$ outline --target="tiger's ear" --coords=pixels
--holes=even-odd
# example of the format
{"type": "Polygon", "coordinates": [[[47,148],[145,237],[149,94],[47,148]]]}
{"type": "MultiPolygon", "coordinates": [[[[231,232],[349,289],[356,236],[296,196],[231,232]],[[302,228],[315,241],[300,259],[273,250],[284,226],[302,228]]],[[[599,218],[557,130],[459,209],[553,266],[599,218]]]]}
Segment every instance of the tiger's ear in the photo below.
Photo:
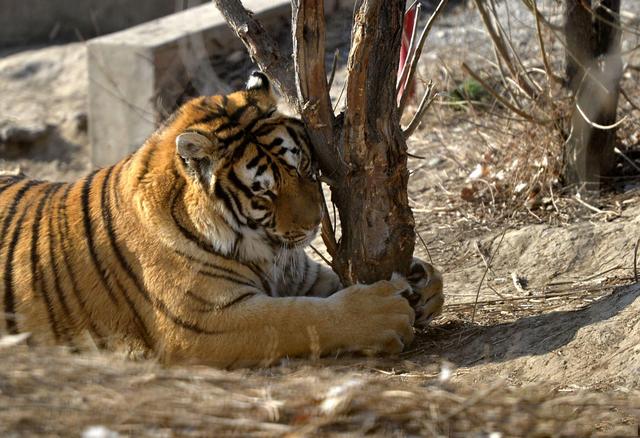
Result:
{"type": "Polygon", "coordinates": [[[255,71],[250,74],[246,87],[247,92],[256,98],[258,104],[263,111],[267,111],[273,109],[277,106],[277,99],[272,86],[269,80],[265,74],[259,71],[255,71]]]}
{"type": "Polygon", "coordinates": [[[193,159],[202,159],[211,156],[214,144],[208,137],[196,132],[184,132],[176,137],[176,151],[185,161],[189,161],[193,159]]]}
{"type": "Polygon", "coordinates": [[[196,132],[184,132],[176,137],[176,151],[182,159],[185,165],[189,170],[191,175],[196,177],[199,182],[205,187],[210,187],[213,179],[213,169],[215,161],[213,156],[216,143],[204,135],[196,132]]]}
{"type": "Polygon", "coordinates": [[[246,87],[247,91],[252,91],[254,90],[266,92],[270,94],[271,92],[271,85],[269,80],[265,74],[259,71],[253,71],[250,75],[246,87]]]}

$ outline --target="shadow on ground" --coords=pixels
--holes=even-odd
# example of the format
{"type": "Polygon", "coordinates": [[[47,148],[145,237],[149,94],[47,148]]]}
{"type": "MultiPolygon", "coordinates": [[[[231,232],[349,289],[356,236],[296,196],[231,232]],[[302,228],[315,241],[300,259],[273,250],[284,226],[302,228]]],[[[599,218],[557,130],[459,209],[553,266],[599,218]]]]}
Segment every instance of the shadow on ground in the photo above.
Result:
{"type": "Polygon", "coordinates": [[[638,331],[640,312],[636,307],[640,307],[640,284],[618,287],[609,295],[580,310],[560,311],[525,317],[513,322],[490,325],[482,325],[459,321],[453,321],[427,331],[417,339],[417,345],[438,355],[460,367],[466,367],[479,364],[500,363],[527,356],[539,356],[559,350],[576,340],[578,333],[581,329],[595,326],[579,342],[593,348],[603,347],[612,348],[622,339],[632,337],[634,328],[638,331]],[[635,318],[635,320],[619,321],[620,318],[635,318]]]}

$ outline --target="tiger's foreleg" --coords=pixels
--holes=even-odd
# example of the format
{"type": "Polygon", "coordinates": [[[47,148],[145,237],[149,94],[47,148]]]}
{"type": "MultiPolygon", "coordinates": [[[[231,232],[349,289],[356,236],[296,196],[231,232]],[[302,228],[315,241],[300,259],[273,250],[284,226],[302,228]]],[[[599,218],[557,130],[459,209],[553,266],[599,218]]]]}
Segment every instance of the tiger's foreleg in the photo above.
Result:
{"type": "Polygon", "coordinates": [[[339,351],[356,351],[368,353],[399,353],[413,338],[414,311],[403,296],[411,288],[405,279],[382,281],[369,285],[357,285],[338,291],[327,298],[313,297],[272,297],[262,294],[257,294],[217,314],[212,313],[200,322],[201,326],[215,326],[215,333],[202,334],[184,333],[168,342],[162,356],[166,362],[197,362],[223,367],[266,365],[284,357],[318,356],[339,351]]]}

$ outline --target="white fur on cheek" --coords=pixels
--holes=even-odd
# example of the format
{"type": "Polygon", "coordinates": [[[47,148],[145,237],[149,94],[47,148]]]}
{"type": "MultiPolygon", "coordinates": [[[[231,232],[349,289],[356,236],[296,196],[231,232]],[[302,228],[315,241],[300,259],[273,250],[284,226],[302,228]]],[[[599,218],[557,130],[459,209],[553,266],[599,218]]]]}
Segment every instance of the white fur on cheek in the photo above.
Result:
{"type": "Polygon", "coordinates": [[[232,257],[236,256],[243,260],[247,261],[262,262],[272,260],[274,255],[272,250],[265,240],[264,234],[258,230],[253,230],[247,227],[232,226],[235,222],[229,212],[222,208],[220,214],[225,218],[224,222],[213,220],[203,215],[199,221],[204,231],[205,236],[211,245],[218,251],[225,255],[232,257]],[[236,245],[236,232],[242,234],[242,238],[236,245]]]}
{"type": "Polygon", "coordinates": [[[261,166],[259,165],[251,169],[247,169],[244,164],[235,167],[235,171],[240,181],[248,187],[252,187],[254,182],[259,182],[263,190],[267,189],[271,189],[274,185],[274,179],[272,173],[268,170],[264,172],[260,175],[256,177],[257,169],[261,166]]]}
{"type": "Polygon", "coordinates": [[[294,154],[292,151],[299,148],[291,137],[288,134],[284,135],[280,135],[283,139],[282,147],[288,150],[282,157],[287,163],[292,166],[297,168],[299,164],[300,160],[300,153],[294,154]]]}

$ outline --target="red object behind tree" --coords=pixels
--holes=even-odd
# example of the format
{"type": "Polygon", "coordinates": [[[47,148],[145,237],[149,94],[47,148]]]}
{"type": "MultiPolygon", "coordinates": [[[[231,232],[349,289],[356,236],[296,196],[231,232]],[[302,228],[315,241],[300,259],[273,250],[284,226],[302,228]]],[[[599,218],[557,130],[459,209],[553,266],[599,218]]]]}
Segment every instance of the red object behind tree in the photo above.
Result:
{"type": "MultiPolygon", "coordinates": [[[[409,55],[410,44],[414,33],[416,30],[414,26],[415,16],[416,16],[417,2],[413,7],[405,12],[403,24],[403,29],[400,53],[398,73],[398,79],[399,81],[405,68],[408,68],[407,62],[409,55]]],[[[399,85],[397,100],[399,101],[405,88],[408,87],[409,97],[412,97],[414,92],[414,81],[410,84],[403,83],[399,85]]]]}

